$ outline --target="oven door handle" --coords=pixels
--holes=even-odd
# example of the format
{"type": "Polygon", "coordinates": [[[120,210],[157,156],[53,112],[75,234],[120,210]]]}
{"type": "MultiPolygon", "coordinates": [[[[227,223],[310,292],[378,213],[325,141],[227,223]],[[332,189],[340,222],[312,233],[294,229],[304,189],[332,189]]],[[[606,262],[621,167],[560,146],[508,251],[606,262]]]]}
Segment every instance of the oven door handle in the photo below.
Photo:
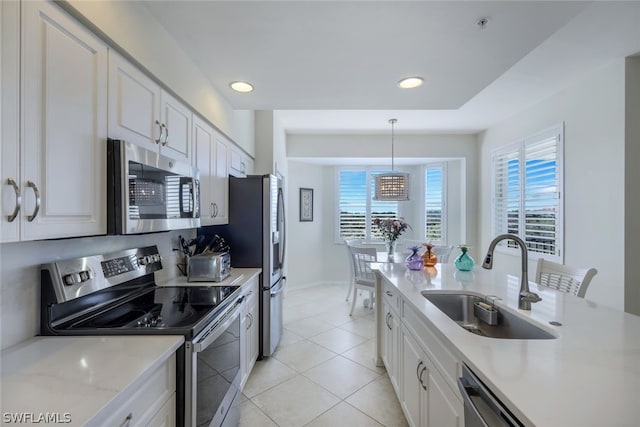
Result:
{"type": "Polygon", "coordinates": [[[243,295],[233,303],[233,306],[224,313],[220,320],[218,320],[210,327],[193,340],[193,351],[197,353],[204,350],[223,334],[240,313],[240,306],[245,297],[243,295]]]}

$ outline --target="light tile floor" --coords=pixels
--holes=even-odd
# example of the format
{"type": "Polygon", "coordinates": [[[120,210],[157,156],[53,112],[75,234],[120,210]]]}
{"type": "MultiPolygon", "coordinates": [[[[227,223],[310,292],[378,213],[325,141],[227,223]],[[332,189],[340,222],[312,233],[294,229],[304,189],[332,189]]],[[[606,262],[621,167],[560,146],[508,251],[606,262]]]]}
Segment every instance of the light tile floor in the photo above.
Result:
{"type": "Polygon", "coordinates": [[[281,426],[285,427],[384,426],[408,426],[384,368],[375,366],[373,361],[374,351],[374,310],[363,307],[364,296],[359,296],[353,316],[349,316],[350,304],[345,301],[346,288],[342,285],[328,284],[288,291],[284,299],[284,330],[282,339],[274,355],[257,362],[243,390],[241,409],[240,427],[262,427],[281,426]]]}

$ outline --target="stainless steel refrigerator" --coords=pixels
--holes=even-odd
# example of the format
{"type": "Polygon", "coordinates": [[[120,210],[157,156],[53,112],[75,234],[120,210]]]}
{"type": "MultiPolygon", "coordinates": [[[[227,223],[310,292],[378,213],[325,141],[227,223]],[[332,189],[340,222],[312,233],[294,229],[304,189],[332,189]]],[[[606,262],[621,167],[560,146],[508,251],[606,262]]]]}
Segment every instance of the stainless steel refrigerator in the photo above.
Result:
{"type": "Polygon", "coordinates": [[[203,227],[199,233],[209,235],[216,233],[225,238],[231,249],[231,267],[248,267],[261,268],[260,283],[261,288],[260,299],[260,356],[265,357],[273,354],[282,334],[282,296],[283,286],[286,279],[283,275],[283,266],[285,254],[285,221],[284,200],[281,180],[275,175],[250,175],[245,178],[229,177],[229,225],[203,227]]]}

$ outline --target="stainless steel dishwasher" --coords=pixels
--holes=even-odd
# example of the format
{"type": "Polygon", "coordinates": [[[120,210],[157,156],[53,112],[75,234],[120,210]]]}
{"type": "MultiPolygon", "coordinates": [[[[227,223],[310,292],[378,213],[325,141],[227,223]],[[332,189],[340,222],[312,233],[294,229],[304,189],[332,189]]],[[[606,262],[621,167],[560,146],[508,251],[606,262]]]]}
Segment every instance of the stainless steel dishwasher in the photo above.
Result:
{"type": "Polygon", "coordinates": [[[458,380],[458,386],[461,392],[464,402],[464,409],[465,427],[483,427],[524,426],[493,394],[464,363],[462,366],[462,376],[458,380]]]}

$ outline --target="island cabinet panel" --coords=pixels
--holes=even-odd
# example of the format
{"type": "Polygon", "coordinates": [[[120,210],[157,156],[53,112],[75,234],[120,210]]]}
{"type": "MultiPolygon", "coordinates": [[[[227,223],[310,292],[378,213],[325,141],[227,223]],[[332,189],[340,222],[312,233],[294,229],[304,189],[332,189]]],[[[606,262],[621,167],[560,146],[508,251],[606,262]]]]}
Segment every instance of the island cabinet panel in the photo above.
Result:
{"type": "Polygon", "coordinates": [[[383,281],[380,285],[382,296],[379,329],[380,355],[409,425],[413,427],[462,427],[464,423],[464,410],[462,398],[457,389],[457,379],[459,375],[460,361],[434,333],[407,302],[396,287],[383,281]]]}
{"type": "Polygon", "coordinates": [[[404,413],[410,426],[417,427],[463,427],[464,413],[463,404],[451,389],[427,355],[425,350],[413,336],[411,332],[403,325],[401,329],[402,333],[402,367],[400,381],[401,386],[400,401],[404,413]]]}

